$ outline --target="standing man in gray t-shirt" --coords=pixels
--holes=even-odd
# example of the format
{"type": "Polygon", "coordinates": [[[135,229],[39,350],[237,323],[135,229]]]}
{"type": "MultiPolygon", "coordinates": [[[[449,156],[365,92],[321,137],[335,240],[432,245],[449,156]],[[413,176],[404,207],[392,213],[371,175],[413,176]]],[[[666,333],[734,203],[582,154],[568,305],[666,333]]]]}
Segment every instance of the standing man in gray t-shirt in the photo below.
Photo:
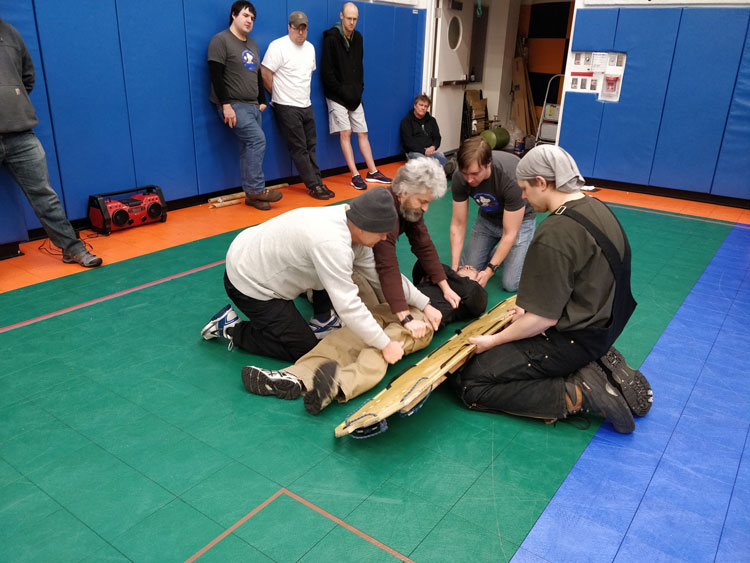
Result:
{"type": "Polygon", "coordinates": [[[262,166],[266,145],[265,135],[262,130],[261,112],[266,108],[266,98],[260,71],[260,56],[257,43],[249,35],[254,23],[256,11],[252,3],[244,0],[238,0],[231,7],[229,28],[217,34],[212,38],[208,48],[208,61],[212,85],[210,101],[217,106],[221,118],[236,134],[240,143],[240,162],[242,174],[242,182],[246,204],[261,210],[271,209],[269,202],[279,201],[283,195],[278,191],[265,189],[265,181],[262,166]]]}

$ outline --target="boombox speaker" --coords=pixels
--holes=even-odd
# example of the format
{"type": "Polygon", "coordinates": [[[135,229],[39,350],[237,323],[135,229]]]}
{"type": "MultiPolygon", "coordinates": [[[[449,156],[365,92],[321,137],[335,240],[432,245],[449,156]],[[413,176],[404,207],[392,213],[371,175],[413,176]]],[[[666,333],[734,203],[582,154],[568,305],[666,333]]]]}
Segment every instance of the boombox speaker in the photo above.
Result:
{"type": "Polygon", "coordinates": [[[161,189],[157,186],[146,186],[137,189],[97,194],[89,196],[89,217],[93,230],[107,235],[115,231],[159,221],[164,222],[167,217],[167,209],[161,189]]]}

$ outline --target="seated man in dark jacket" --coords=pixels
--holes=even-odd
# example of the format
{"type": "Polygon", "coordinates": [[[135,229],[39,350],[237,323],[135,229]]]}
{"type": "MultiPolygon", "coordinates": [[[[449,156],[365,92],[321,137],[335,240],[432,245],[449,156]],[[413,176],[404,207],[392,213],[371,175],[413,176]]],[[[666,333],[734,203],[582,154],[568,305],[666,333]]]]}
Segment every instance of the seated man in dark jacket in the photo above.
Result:
{"type": "MultiPolygon", "coordinates": [[[[441,141],[441,136],[437,122],[428,112],[431,102],[430,98],[424,94],[420,94],[415,98],[413,108],[402,120],[400,126],[400,137],[408,159],[425,156],[434,158],[445,168],[448,160],[443,153],[438,151],[441,141]]],[[[453,169],[445,171],[447,175],[452,174],[453,169]]]]}

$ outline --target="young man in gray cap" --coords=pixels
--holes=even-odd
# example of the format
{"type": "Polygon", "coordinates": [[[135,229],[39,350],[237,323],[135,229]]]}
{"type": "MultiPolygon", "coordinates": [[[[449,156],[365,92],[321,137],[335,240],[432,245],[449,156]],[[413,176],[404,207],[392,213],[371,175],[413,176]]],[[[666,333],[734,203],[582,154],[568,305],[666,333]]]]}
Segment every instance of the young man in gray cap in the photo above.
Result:
{"type": "MultiPolygon", "coordinates": [[[[201,334],[206,341],[220,337],[230,340],[230,348],[235,345],[254,354],[273,357],[293,362],[312,349],[319,342],[291,300],[310,290],[326,289],[342,320],[365,343],[380,350],[388,363],[395,363],[403,356],[403,347],[391,340],[375,320],[358,295],[358,287],[352,278],[353,272],[358,274],[383,297],[371,247],[384,239],[398,219],[390,193],[385,188],[376,188],[353,200],[350,204],[319,208],[301,208],[287,212],[260,225],[242,231],[231,244],[227,255],[224,282],[228,296],[250,320],[240,321],[236,312],[228,305],[214,316],[203,329],[201,334]]],[[[404,290],[409,304],[421,310],[428,306],[430,300],[403,277],[404,290]]]]}
{"type": "Polygon", "coordinates": [[[631,254],[627,236],[613,213],[601,202],[580,192],[584,181],[572,157],[559,146],[543,145],[531,150],[517,166],[516,176],[524,195],[537,212],[550,212],[537,231],[528,249],[518,290],[514,321],[508,328],[494,335],[469,338],[477,347],[477,354],[453,377],[456,390],[468,408],[493,412],[504,412],[554,421],[582,410],[602,416],[610,421],[617,432],[630,434],[635,428],[633,415],[644,416],[651,407],[652,395],[648,382],[641,372],[628,367],[620,353],[612,347],[636,307],[630,288],[631,254]]]}
{"type": "Polygon", "coordinates": [[[323,183],[316,156],[316,136],[315,121],[310,96],[312,74],[316,68],[314,47],[306,39],[308,31],[308,19],[302,11],[295,11],[289,15],[288,34],[271,42],[262,61],[261,72],[265,88],[272,93],[272,103],[279,127],[294,163],[311,197],[321,200],[325,200],[335,197],[335,193],[328,189],[323,183]]]}

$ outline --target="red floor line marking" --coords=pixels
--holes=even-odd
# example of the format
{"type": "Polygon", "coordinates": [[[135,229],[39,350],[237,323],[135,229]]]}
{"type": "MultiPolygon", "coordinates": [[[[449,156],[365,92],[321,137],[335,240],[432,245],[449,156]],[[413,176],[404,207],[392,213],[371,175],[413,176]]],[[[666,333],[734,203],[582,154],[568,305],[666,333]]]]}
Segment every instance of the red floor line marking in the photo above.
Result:
{"type": "Polygon", "coordinates": [[[287,495],[315,511],[362,538],[390,554],[400,560],[409,563],[415,563],[414,561],[398,552],[372,537],[324,510],[305,499],[288,490],[283,489],[287,495]]]}
{"type": "Polygon", "coordinates": [[[280,489],[265,501],[259,505],[212,541],[197,552],[184,563],[192,563],[221,541],[227,536],[268,505],[286,491],[284,488],[280,489]]]}
{"type": "Polygon", "coordinates": [[[187,563],[192,563],[202,556],[226,537],[283,494],[286,495],[339,525],[400,560],[406,563],[416,563],[416,562],[335,516],[300,496],[283,487],[270,497],[201,549],[184,562],[187,563]]]}
{"type": "Polygon", "coordinates": [[[225,260],[221,260],[216,262],[195,268],[157,280],[95,299],[34,318],[0,328],[0,334],[61,315],[125,295],[169,281],[176,279],[216,266],[225,262],[225,260]]]}

